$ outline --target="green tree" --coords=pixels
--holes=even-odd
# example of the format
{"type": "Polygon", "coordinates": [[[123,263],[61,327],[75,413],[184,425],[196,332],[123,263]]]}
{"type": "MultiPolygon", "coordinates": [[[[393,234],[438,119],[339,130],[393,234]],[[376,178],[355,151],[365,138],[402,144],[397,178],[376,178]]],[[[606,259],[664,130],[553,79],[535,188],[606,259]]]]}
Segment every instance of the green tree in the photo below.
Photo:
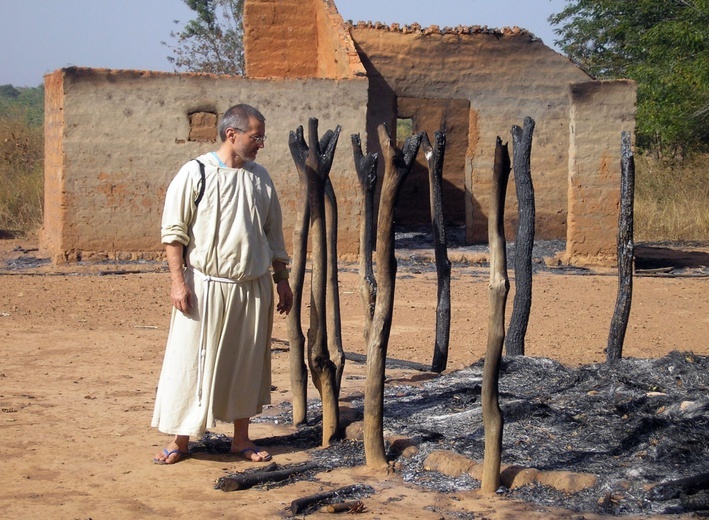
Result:
{"type": "Polygon", "coordinates": [[[186,24],[182,31],[170,33],[177,41],[174,47],[162,42],[173,50],[173,55],[166,58],[179,70],[193,72],[205,72],[217,74],[242,75],[244,70],[243,33],[243,14],[244,0],[183,0],[198,16],[186,24]]]}
{"type": "Polygon", "coordinates": [[[641,149],[651,150],[659,155],[681,157],[692,151],[699,152],[709,150],[709,0],[569,0],[566,9],[548,18],[560,39],[556,42],[573,61],[593,76],[599,78],[628,78],[638,83],[637,143],[641,149]]]}

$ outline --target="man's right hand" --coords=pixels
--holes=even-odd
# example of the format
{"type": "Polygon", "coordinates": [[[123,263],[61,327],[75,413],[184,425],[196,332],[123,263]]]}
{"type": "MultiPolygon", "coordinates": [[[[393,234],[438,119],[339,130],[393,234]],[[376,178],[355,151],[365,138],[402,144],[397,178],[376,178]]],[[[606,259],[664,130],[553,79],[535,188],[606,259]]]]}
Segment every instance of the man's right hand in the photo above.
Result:
{"type": "Polygon", "coordinates": [[[192,294],[187,284],[183,281],[176,281],[172,283],[170,296],[175,308],[185,314],[189,314],[192,308],[192,294]]]}
{"type": "Polygon", "coordinates": [[[171,285],[170,297],[175,308],[185,314],[189,314],[193,306],[192,293],[185,281],[184,275],[183,258],[183,245],[178,242],[173,242],[166,245],[166,254],[169,271],[170,271],[171,285]]]}

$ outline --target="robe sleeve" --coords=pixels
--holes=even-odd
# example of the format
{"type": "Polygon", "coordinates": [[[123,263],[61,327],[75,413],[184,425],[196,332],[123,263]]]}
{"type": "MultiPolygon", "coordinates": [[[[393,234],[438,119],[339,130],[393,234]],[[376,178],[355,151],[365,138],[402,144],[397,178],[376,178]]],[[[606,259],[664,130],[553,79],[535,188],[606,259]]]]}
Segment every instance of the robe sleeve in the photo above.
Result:
{"type": "Polygon", "coordinates": [[[288,265],[290,259],[285,247],[283,230],[282,225],[282,212],[278,197],[274,186],[271,184],[269,187],[271,191],[271,201],[269,207],[269,211],[264,225],[264,229],[272,254],[272,260],[278,260],[288,265]]]}
{"type": "Polygon", "coordinates": [[[190,243],[189,228],[196,210],[195,199],[198,193],[200,180],[199,165],[194,161],[190,161],[182,167],[170,184],[167,190],[162,218],[161,235],[161,243],[166,244],[178,242],[186,246],[190,243]]]}

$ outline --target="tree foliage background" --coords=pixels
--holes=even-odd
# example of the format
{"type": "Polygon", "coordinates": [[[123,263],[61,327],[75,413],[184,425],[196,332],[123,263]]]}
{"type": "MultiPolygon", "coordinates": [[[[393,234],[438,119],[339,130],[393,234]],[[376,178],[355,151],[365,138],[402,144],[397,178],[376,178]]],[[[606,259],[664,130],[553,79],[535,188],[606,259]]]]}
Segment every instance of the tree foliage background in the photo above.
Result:
{"type": "Polygon", "coordinates": [[[164,42],[173,52],[173,56],[168,56],[168,61],[172,63],[177,71],[196,72],[205,72],[217,74],[240,75],[244,74],[243,29],[243,12],[244,0],[183,0],[196,14],[196,18],[188,22],[182,31],[170,33],[176,40],[174,47],[164,42]]]}
{"type": "Polygon", "coordinates": [[[625,78],[634,79],[638,83],[637,144],[640,149],[653,152],[659,156],[681,158],[692,152],[709,152],[709,0],[569,0],[564,11],[550,17],[549,21],[558,28],[554,31],[560,38],[557,42],[565,54],[591,75],[600,79],[625,78]]]}

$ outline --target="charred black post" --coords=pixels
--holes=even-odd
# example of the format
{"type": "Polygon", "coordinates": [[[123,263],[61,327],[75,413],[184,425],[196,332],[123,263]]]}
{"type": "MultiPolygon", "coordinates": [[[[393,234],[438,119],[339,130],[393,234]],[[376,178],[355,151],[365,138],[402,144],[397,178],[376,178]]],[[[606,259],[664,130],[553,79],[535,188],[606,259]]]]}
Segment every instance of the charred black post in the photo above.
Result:
{"type": "Polygon", "coordinates": [[[293,235],[293,257],[291,269],[291,287],[294,299],[291,311],[287,317],[287,323],[290,351],[290,376],[292,391],[292,416],[294,425],[299,426],[307,423],[307,370],[305,362],[305,337],[301,325],[302,303],[302,294],[306,265],[307,245],[310,215],[307,192],[307,179],[305,171],[305,164],[308,154],[308,149],[303,137],[303,127],[299,126],[295,132],[291,131],[289,138],[289,146],[299,177],[299,199],[301,203],[297,213],[293,235]]]}
{"type": "Polygon", "coordinates": [[[310,211],[310,231],[312,239],[312,270],[310,316],[310,327],[308,333],[308,361],[314,385],[318,389],[322,401],[323,417],[322,444],[327,447],[338,432],[339,409],[337,396],[336,367],[330,357],[327,343],[326,302],[327,258],[327,248],[325,206],[325,186],[329,175],[340,130],[339,124],[334,131],[329,130],[318,142],[318,119],[309,118],[309,145],[306,145],[301,132],[295,134],[296,142],[290,146],[298,148],[294,157],[305,158],[303,168],[307,181],[308,202],[310,211]]]}
{"type": "Polygon", "coordinates": [[[368,346],[364,407],[364,438],[366,462],[369,467],[378,468],[387,468],[383,431],[383,409],[386,354],[393,312],[395,282],[397,265],[395,257],[394,236],[394,210],[399,189],[412,167],[419,148],[422,136],[418,134],[409,137],[405,140],[403,151],[397,148],[385,124],[378,126],[378,131],[385,167],[380,197],[377,236],[377,296],[368,346]]]}
{"type": "Polygon", "coordinates": [[[337,204],[335,192],[331,182],[328,176],[325,185],[325,201],[327,240],[327,272],[326,295],[328,312],[327,317],[328,338],[327,342],[329,354],[336,367],[336,396],[338,399],[345,363],[345,355],[342,342],[341,315],[340,306],[338,272],[337,233],[338,219],[337,204]]]}
{"type": "Polygon", "coordinates": [[[360,199],[362,210],[360,229],[359,264],[360,290],[365,312],[364,338],[367,345],[375,306],[377,288],[373,268],[373,261],[374,237],[373,233],[374,225],[374,195],[377,178],[378,153],[364,155],[362,151],[361,142],[359,134],[353,134],[351,138],[355,165],[360,185],[360,199]]]}
{"type": "Polygon", "coordinates": [[[483,371],[483,378],[481,400],[482,404],[485,441],[481,490],[485,493],[491,494],[496,492],[500,485],[500,477],[502,438],[504,420],[499,404],[499,372],[505,333],[505,308],[509,286],[506,264],[506,249],[504,227],[504,208],[506,191],[510,170],[510,159],[507,147],[498,136],[496,144],[488,228],[490,255],[488,340],[483,371]]]}
{"type": "Polygon", "coordinates": [[[518,213],[519,221],[515,244],[515,293],[514,302],[506,339],[506,355],[525,355],[525,338],[531,310],[532,298],[532,257],[535,233],[535,203],[534,190],[531,174],[531,155],[532,137],[535,124],[534,120],[527,116],[523,129],[516,125],[512,127],[514,176],[516,190],[518,202],[518,213]]]}
{"type": "Polygon", "coordinates": [[[445,133],[435,132],[435,145],[431,144],[428,136],[424,131],[422,142],[423,149],[428,163],[429,177],[431,218],[438,286],[437,293],[436,322],[436,331],[433,360],[431,370],[440,373],[445,370],[447,365],[450,330],[451,311],[450,292],[451,263],[448,258],[447,251],[447,241],[443,211],[442,190],[442,181],[446,139],[445,133]]]}
{"type": "Polygon", "coordinates": [[[618,246],[618,293],[614,312],[611,323],[606,352],[609,364],[621,359],[624,339],[629,319],[632,299],[634,243],[634,216],[633,212],[634,198],[635,171],[634,158],[631,146],[630,132],[624,131],[621,136],[621,204],[619,217],[618,246]]]}

